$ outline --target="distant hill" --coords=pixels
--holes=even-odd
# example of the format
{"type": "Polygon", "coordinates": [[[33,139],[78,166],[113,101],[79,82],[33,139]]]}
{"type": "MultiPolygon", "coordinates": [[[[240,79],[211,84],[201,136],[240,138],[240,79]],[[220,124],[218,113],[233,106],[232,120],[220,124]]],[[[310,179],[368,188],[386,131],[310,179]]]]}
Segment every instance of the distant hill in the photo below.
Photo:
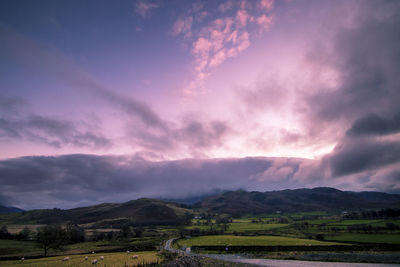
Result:
{"type": "Polygon", "coordinates": [[[191,205],[202,201],[204,199],[208,197],[218,195],[224,193],[222,192],[226,192],[226,190],[223,190],[215,189],[205,194],[198,195],[185,197],[186,198],[162,198],[159,200],[170,202],[183,204],[187,205],[191,205]]]}
{"type": "Polygon", "coordinates": [[[127,224],[132,225],[174,225],[182,223],[186,218],[186,213],[192,213],[194,209],[214,213],[223,213],[238,216],[250,214],[273,213],[277,211],[286,212],[304,212],[323,211],[330,212],[353,211],[389,208],[400,208],[400,195],[375,192],[352,192],[342,191],[332,188],[315,188],[313,189],[303,189],[262,192],[249,192],[242,190],[230,191],[207,197],[191,206],[154,199],[143,198],[122,203],[105,203],[97,205],[64,210],[60,209],[48,209],[25,211],[0,215],[0,224],[19,224],[24,223],[43,224],[64,223],[69,222],[81,224],[87,224],[96,228],[120,227],[127,224]]]}
{"type": "Polygon", "coordinates": [[[29,223],[46,224],[63,223],[68,222],[81,224],[96,223],[102,226],[108,226],[112,225],[119,226],[128,222],[134,225],[167,225],[178,224],[184,219],[185,213],[189,211],[183,208],[178,204],[165,202],[159,200],[142,198],[143,199],[134,200],[123,203],[106,203],[98,205],[64,210],[60,209],[47,209],[26,211],[18,214],[13,214],[0,216],[0,222],[15,223],[29,223]]]}
{"type": "Polygon", "coordinates": [[[301,212],[324,211],[330,212],[351,211],[356,211],[362,209],[400,208],[400,195],[375,192],[350,192],[342,191],[332,188],[315,188],[313,189],[303,189],[287,190],[264,192],[230,191],[219,195],[208,197],[192,207],[204,209],[210,212],[231,214],[235,216],[245,214],[251,214],[270,213],[278,211],[285,212],[301,212]]]}
{"type": "Polygon", "coordinates": [[[24,211],[24,210],[14,207],[9,207],[1,205],[0,206],[0,214],[7,213],[13,213],[20,212],[24,211]]]}

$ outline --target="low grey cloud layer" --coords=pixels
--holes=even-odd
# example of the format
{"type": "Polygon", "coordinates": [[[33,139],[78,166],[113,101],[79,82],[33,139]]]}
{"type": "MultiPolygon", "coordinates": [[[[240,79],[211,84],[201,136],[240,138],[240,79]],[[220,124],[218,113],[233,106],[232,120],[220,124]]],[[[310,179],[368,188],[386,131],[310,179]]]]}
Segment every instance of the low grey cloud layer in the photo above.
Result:
{"type": "MultiPolygon", "coordinates": [[[[335,186],[339,188],[346,189],[354,185],[361,189],[368,190],[372,187],[383,191],[400,192],[400,187],[393,187],[393,183],[398,183],[400,170],[387,172],[383,177],[362,180],[360,174],[365,174],[365,159],[364,154],[356,155],[350,155],[346,158],[339,157],[340,150],[337,157],[333,156],[326,168],[332,168],[334,176],[327,176],[325,171],[321,169],[324,164],[319,161],[289,158],[198,159],[152,162],[144,160],[138,156],[99,156],[78,154],[53,157],[24,157],[0,161],[0,174],[3,191],[2,199],[8,199],[7,204],[27,209],[60,207],[65,208],[107,202],[125,201],[142,197],[173,198],[181,198],[197,196],[209,193],[216,190],[233,190],[242,189],[260,191],[279,190],[289,188],[324,186],[335,186]],[[355,164],[349,170],[348,162],[355,164]],[[342,180],[342,175],[348,175],[342,180]]],[[[393,162],[394,154],[386,160],[382,160],[375,165],[380,166],[393,162]]],[[[400,151],[399,145],[393,151],[398,155],[400,151]]]]}

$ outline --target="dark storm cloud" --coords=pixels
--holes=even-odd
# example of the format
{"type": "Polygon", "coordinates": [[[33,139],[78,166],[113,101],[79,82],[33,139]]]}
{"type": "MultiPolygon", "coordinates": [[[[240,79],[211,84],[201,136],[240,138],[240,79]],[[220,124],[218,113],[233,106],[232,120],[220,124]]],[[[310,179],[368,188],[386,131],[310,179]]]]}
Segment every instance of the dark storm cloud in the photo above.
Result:
{"type": "MultiPolygon", "coordinates": [[[[363,153],[349,155],[348,151],[338,150],[331,159],[323,159],[335,171],[336,179],[327,176],[320,162],[313,160],[286,158],[253,158],[231,159],[188,159],[184,160],[151,162],[136,156],[101,156],[77,154],[54,157],[26,157],[4,160],[0,161],[0,185],[9,200],[7,205],[16,205],[23,209],[60,207],[64,208],[88,205],[104,202],[120,202],[143,197],[172,198],[180,198],[198,196],[217,190],[233,190],[242,189],[258,191],[265,191],[318,186],[334,186],[340,188],[348,189],[355,185],[364,189],[387,191],[400,190],[397,185],[399,169],[392,166],[400,156],[400,144],[380,144],[361,151],[363,153]],[[378,172],[375,177],[360,175],[340,180],[339,175],[346,175],[365,170],[365,166],[371,166],[368,161],[373,151],[391,151],[384,160],[375,157],[375,168],[387,167],[386,172],[378,172]],[[369,155],[365,160],[364,154],[369,155]],[[387,149],[392,146],[392,150],[387,149]]],[[[350,152],[355,153],[353,147],[350,152]]]]}
{"type": "Polygon", "coordinates": [[[332,153],[328,156],[333,176],[339,176],[352,174],[369,170],[377,169],[393,163],[400,163],[400,142],[380,141],[375,141],[370,139],[358,140],[353,140],[351,139],[338,145],[332,153]]]}
{"type": "Polygon", "coordinates": [[[386,135],[395,133],[400,132],[400,112],[390,117],[384,117],[377,114],[370,114],[355,121],[352,126],[346,134],[354,136],[373,135],[386,135]]]}
{"type": "MultiPolygon", "coordinates": [[[[45,207],[70,207],[109,201],[124,201],[141,197],[158,197],[171,198],[193,196],[208,193],[214,189],[232,190],[241,188],[263,190],[287,188],[287,185],[281,185],[278,180],[268,180],[265,176],[262,181],[253,178],[259,174],[264,173],[277,159],[270,158],[216,159],[204,160],[194,159],[158,162],[149,162],[136,157],[120,156],[106,156],[80,155],[76,154],[54,157],[24,157],[0,161],[0,176],[1,186],[6,191],[7,195],[20,202],[22,208],[45,207]]],[[[297,161],[293,167],[299,166],[297,161]]],[[[291,187],[297,187],[294,182],[291,187]]],[[[276,167],[280,164],[277,160],[276,167]]],[[[284,167],[288,167],[287,161],[284,167]]]]}
{"type": "Polygon", "coordinates": [[[378,2],[366,1],[366,5],[360,9],[356,26],[340,29],[334,38],[333,51],[323,51],[316,49],[313,53],[314,59],[327,62],[340,72],[341,84],[337,90],[315,94],[309,98],[310,111],[314,115],[316,120],[334,121],[339,119],[352,120],[360,119],[372,113],[386,113],[393,114],[399,112],[400,92],[400,78],[398,74],[400,67],[400,36],[398,32],[400,25],[400,3],[393,1],[382,1],[378,2]]]}
{"type": "Polygon", "coordinates": [[[326,64],[339,72],[339,82],[335,90],[327,90],[321,88],[311,95],[306,96],[307,111],[305,117],[315,129],[332,127],[330,135],[337,135],[341,128],[343,138],[338,141],[336,146],[332,153],[326,155],[320,164],[325,173],[330,168],[329,180],[347,176],[348,184],[368,184],[373,191],[374,185],[380,185],[374,189],[391,188],[399,188],[399,183],[389,182],[389,174],[398,170],[387,170],[400,165],[400,140],[395,134],[400,131],[400,78],[398,70],[400,69],[400,35],[398,34],[400,26],[400,3],[396,1],[365,1],[365,4],[357,12],[352,26],[336,29],[333,40],[322,40],[330,43],[313,50],[311,54],[311,61],[326,64]],[[380,183],[375,180],[379,175],[380,183]]]}

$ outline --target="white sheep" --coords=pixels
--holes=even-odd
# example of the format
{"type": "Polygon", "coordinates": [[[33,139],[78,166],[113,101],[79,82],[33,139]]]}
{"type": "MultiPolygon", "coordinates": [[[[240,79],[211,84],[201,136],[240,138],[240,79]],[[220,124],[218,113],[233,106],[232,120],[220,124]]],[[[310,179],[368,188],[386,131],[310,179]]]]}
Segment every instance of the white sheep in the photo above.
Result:
{"type": "Polygon", "coordinates": [[[88,256],[85,256],[85,260],[88,260],[88,256]]]}
{"type": "Polygon", "coordinates": [[[138,259],[138,255],[134,255],[133,254],[132,259],[138,259]]]}
{"type": "Polygon", "coordinates": [[[92,265],[93,265],[97,264],[98,260],[97,259],[93,259],[95,260],[92,260],[92,265]]]}
{"type": "Polygon", "coordinates": [[[24,261],[26,259],[23,257],[22,256],[21,261],[24,261]]]}
{"type": "Polygon", "coordinates": [[[100,260],[104,260],[104,256],[100,256],[100,260]]]}
{"type": "Polygon", "coordinates": [[[66,257],[61,261],[69,261],[70,259],[70,257],[66,257]]]}
{"type": "Polygon", "coordinates": [[[131,251],[127,250],[126,253],[129,254],[130,252],[131,251]]]}
{"type": "Polygon", "coordinates": [[[95,254],[94,250],[93,252],[92,250],[92,254],[95,254]]]}

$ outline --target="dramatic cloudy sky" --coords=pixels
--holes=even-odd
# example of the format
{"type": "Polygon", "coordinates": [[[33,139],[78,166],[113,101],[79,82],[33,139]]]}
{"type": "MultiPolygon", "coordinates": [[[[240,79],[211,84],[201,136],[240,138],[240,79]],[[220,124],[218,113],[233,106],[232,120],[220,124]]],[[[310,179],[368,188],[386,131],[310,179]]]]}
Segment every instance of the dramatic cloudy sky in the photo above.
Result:
{"type": "Polygon", "coordinates": [[[187,1],[183,0],[57,1],[2,0],[0,6],[0,203],[28,209],[60,207],[67,208],[103,202],[123,201],[145,196],[179,198],[204,194],[214,190],[230,190],[241,189],[262,191],[291,188],[329,186],[345,190],[400,192],[400,2],[387,0],[309,0],[187,1]]]}

